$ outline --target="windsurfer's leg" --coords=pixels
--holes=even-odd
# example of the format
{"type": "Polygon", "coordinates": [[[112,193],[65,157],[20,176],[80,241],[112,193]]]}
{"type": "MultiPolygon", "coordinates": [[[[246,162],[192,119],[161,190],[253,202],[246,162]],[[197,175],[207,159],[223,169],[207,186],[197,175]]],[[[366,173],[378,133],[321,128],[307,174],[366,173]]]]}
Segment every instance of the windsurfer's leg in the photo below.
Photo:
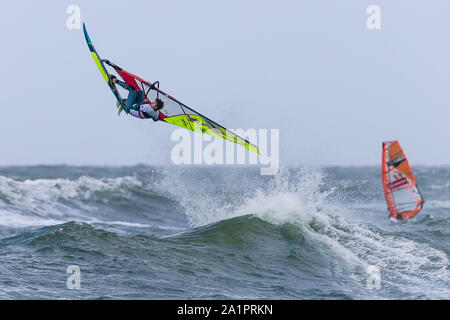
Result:
{"type": "Polygon", "coordinates": [[[131,87],[131,88],[128,95],[125,107],[125,111],[128,113],[129,111],[135,103],[136,102],[137,90],[131,87]]]}
{"type": "Polygon", "coordinates": [[[135,103],[140,104],[142,104],[144,100],[144,94],[142,90],[138,90],[136,96],[135,103]]]}
{"type": "Polygon", "coordinates": [[[126,104],[127,111],[131,110],[129,109],[139,110],[140,105],[143,104],[144,96],[143,91],[141,90],[130,90],[129,93],[126,104]]]}
{"type": "Polygon", "coordinates": [[[122,81],[117,79],[116,84],[120,85],[123,88],[130,91],[133,90],[131,89],[135,90],[132,86],[122,81]]]}

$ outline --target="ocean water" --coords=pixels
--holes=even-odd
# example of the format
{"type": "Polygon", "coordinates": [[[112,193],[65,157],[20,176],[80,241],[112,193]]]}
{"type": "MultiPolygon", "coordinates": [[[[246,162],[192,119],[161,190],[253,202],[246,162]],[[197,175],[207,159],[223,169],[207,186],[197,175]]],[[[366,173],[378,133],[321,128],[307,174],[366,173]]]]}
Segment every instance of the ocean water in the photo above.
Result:
{"type": "Polygon", "coordinates": [[[424,208],[414,220],[403,223],[393,223],[388,220],[379,167],[344,168],[340,167],[316,167],[282,168],[278,176],[260,176],[258,168],[234,167],[97,167],[35,166],[35,167],[0,167],[0,299],[450,299],[450,167],[419,167],[414,169],[426,202],[424,208]],[[78,288],[68,289],[73,280],[69,265],[80,269],[78,288]],[[375,283],[367,271],[375,267],[378,271],[375,283]]]}

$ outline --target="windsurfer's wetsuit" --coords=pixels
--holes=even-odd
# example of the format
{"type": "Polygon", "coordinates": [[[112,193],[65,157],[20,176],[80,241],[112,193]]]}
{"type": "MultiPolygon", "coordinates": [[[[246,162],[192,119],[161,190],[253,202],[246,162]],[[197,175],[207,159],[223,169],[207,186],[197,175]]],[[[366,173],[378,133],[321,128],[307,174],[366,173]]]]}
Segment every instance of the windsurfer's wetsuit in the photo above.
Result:
{"type": "Polygon", "coordinates": [[[144,103],[144,95],[142,91],[136,89],[132,86],[124,82],[117,79],[116,85],[118,84],[125,89],[129,91],[125,107],[125,111],[131,115],[138,118],[145,119],[151,118],[156,122],[159,118],[159,111],[153,109],[153,108],[150,104],[144,103]]]}
{"type": "Polygon", "coordinates": [[[133,108],[134,109],[130,109],[130,115],[131,115],[138,118],[145,119],[152,118],[156,122],[159,118],[159,111],[153,109],[153,107],[149,104],[140,104],[137,110],[133,108]]]}
{"type": "Polygon", "coordinates": [[[140,105],[144,102],[144,96],[143,92],[124,82],[117,79],[117,80],[116,84],[120,85],[120,86],[129,91],[125,108],[126,113],[129,113],[130,109],[138,109],[140,105]]]}

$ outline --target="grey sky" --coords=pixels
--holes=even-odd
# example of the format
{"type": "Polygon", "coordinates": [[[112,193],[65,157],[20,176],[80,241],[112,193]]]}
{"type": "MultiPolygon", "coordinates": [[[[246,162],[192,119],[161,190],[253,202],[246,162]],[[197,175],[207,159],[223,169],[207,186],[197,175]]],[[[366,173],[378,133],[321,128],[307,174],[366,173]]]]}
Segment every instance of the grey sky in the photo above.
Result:
{"type": "Polygon", "coordinates": [[[163,89],[228,128],[280,128],[281,164],[358,165],[379,164],[382,140],[398,139],[413,164],[450,164],[450,89],[450,44],[448,40],[450,1],[366,1],[362,0],[340,1],[130,1],[58,1],[17,1],[2,3],[0,64],[1,68],[0,88],[0,165],[47,164],[98,164],[121,165],[138,163],[159,164],[170,161],[170,151],[175,142],[169,141],[173,126],[116,115],[115,102],[90,56],[81,30],[66,29],[67,5],[80,5],[82,18],[100,55],[151,81],[159,80],[163,89]],[[371,3],[381,7],[381,30],[368,30],[366,9],[371,3]]]}

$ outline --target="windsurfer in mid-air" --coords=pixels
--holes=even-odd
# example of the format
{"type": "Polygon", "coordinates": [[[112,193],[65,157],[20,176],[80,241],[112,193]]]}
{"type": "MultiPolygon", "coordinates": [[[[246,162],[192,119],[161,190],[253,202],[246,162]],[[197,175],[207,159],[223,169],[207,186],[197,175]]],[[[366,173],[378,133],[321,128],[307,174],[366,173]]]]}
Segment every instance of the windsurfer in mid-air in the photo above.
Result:
{"type": "MultiPolygon", "coordinates": [[[[114,85],[118,84],[124,89],[129,91],[127,99],[122,100],[125,107],[125,111],[131,115],[138,118],[145,119],[151,118],[156,122],[159,118],[159,112],[158,110],[162,109],[164,105],[163,101],[159,99],[155,99],[155,101],[151,102],[147,99],[144,100],[144,94],[142,90],[138,90],[130,85],[124,82],[119,80],[113,75],[111,75],[111,81],[114,85]]],[[[118,101],[118,107],[120,107],[120,103],[118,101]]],[[[121,110],[119,110],[120,115],[121,110]]]]}

